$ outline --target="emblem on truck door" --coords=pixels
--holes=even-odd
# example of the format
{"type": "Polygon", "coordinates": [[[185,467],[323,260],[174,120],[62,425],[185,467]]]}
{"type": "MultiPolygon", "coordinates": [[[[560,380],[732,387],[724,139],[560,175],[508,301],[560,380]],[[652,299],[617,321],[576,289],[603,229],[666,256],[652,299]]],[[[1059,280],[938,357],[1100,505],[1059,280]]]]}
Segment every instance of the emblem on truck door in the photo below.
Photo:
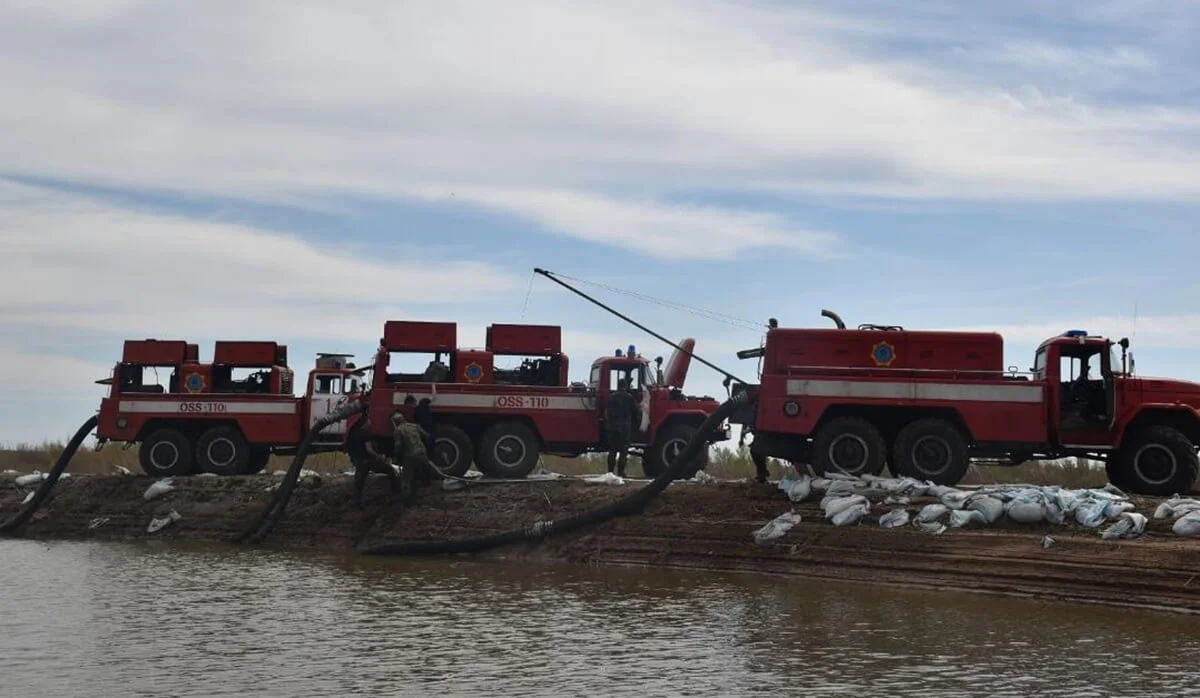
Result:
{"type": "Polygon", "coordinates": [[[185,389],[190,393],[197,393],[203,390],[205,386],[205,378],[199,373],[193,372],[186,377],[184,383],[185,389]]]}
{"type": "Polygon", "coordinates": [[[888,342],[884,341],[878,343],[873,346],[871,356],[876,366],[889,366],[893,361],[895,357],[894,349],[888,342]]]}
{"type": "Polygon", "coordinates": [[[476,383],[482,378],[483,370],[480,364],[473,362],[465,367],[464,374],[467,381],[471,383],[476,383]]]}

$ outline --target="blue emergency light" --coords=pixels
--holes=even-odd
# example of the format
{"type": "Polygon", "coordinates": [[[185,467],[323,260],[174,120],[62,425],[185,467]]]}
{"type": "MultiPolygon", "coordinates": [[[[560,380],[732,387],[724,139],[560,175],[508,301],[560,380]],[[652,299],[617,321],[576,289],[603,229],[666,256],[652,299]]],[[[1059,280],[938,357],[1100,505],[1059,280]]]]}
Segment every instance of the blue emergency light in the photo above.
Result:
{"type": "Polygon", "coordinates": [[[627,356],[631,357],[635,357],[636,355],[635,346],[631,344],[628,347],[627,356]]]}
{"type": "Polygon", "coordinates": [[[615,356],[617,357],[621,357],[622,355],[622,350],[618,347],[615,351],[615,356]]]}
{"type": "Polygon", "coordinates": [[[1087,337],[1088,335],[1087,330],[1069,330],[1063,334],[1064,336],[1076,338],[1081,337],[1087,337]]]}

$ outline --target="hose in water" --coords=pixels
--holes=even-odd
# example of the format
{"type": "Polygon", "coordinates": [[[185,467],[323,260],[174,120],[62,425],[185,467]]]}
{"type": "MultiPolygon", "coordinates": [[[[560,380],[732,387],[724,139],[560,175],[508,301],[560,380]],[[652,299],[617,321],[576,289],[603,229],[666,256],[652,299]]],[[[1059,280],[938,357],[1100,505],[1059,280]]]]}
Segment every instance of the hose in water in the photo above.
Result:
{"type": "Polygon", "coordinates": [[[722,420],[752,400],[747,392],[741,392],[720,405],[699,427],[691,439],[667,469],[647,485],[628,496],[594,509],[554,521],[537,521],[526,527],[492,535],[457,540],[386,543],[358,549],[361,554],[395,556],[448,554],[477,552],[517,542],[537,540],[560,534],[636,512],[682,474],[698,458],[701,448],[707,448],[707,436],[722,420]]]}
{"type": "Polygon", "coordinates": [[[331,425],[344,420],[367,409],[368,401],[364,398],[336,410],[314,423],[308,434],[299,446],[289,469],[269,504],[255,522],[233,541],[240,543],[247,540],[252,543],[259,543],[267,536],[282,516],[291,496],[313,442],[320,433],[331,425]]]}
{"type": "Polygon", "coordinates": [[[39,487],[30,501],[26,503],[20,511],[10,519],[0,524],[0,533],[9,534],[26,523],[49,496],[51,491],[62,474],[66,469],[70,461],[88,435],[98,424],[99,415],[94,415],[81,425],[39,487]]]}

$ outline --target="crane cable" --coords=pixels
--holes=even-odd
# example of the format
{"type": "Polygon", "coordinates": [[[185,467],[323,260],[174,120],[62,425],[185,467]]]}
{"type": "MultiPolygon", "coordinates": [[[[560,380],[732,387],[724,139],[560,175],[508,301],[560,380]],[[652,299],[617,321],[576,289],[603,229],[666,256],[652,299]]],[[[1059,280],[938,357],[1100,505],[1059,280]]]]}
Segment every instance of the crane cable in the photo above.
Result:
{"type": "MultiPolygon", "coordinates": [[[[764,323],[746,319],[720,312],[688,305],[674,301],[659,298],[638,292],[613,286],[606,284],[582,279],[555,272],[555,276],[582,284],[602,289],[616,294],[623,295],[640,300],[647,303],[655,304],[740,329],[761,334],[768,326],[764,323]]],[[[528,306],[529,295],[532,290],[532,278],[530,288],[525,300],[525,307],[528,306]]],[[[522,319],[526,309],[522,309],[522,319]]]]}

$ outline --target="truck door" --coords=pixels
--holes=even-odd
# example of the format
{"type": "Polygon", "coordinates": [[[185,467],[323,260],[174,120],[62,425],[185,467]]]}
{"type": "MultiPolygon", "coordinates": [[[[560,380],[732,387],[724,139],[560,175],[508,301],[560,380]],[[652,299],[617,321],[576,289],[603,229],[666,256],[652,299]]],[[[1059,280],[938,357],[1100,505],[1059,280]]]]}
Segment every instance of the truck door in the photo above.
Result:
{"type": "Polygon", "coordinates": [[[609,396],[618,389],[623,381],[628,381],[632,392],[637,413],[633,417],[632,442],[636,444],[645,444],[648,438],[649,404],[648,389],[644,381],[645,364],[640,363],[611,363],[606,366],[607,377],[602,374],[597,397],[597,406],[602,427],[604,422],[609,396]]]}
{"type": "MultiPolygon", "coordinates": [[[[311,381],[308,429],[312,428],[315,423],[343,405],[347,402],[349,393],[353,388],[352,381],[347,382],[342,373],[315,373],[311,381]]],[[[339,442],[345,438],[347,422],[343,421],[328,426],[316,441],[322,443],[339,442]]]]}
{"type": "Polygon", "coordinates": [[[1060,444],[1074,446],[1087,445],[1104,446],[1111,443],[1115,408],[1115,384],[1107,351],[1100,345],[1091,344],[1077,346],[1061,347],[1060,370],[1058,380],[1057,420],[1060,444]]]}

